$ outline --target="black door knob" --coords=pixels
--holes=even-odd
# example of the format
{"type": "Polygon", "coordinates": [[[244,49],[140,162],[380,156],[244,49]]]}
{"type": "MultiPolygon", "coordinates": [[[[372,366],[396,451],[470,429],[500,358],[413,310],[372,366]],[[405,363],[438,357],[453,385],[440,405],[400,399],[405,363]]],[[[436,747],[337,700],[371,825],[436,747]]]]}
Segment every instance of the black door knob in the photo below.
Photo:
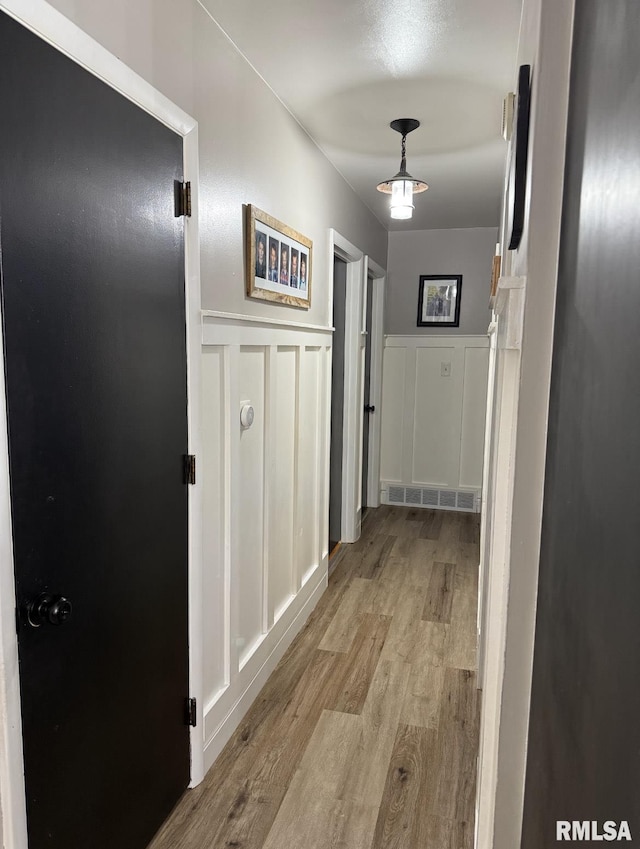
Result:
{"type": "Polygon", "coordinates": [[[375,406],[369,405],[365,405],[364,407],[364,411],[368,413],[372,413],[375,412],[375,406]]]}
{"type": "Polygon", "coordinates": [[[36,629],[47,622],[54,625],[62,625],[68,620],[72,612],[72,605],[69,600],[61,596],[54,596],[48,593],[42,593],[27,605],[27,613],[29,624],[36,629]]]}

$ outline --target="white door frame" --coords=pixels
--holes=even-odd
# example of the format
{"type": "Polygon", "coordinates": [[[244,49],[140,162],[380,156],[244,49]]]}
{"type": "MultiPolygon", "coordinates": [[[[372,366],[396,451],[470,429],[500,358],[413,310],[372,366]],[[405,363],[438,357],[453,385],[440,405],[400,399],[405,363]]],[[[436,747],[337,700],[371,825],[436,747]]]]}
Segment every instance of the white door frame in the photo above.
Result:
{"type": "Polygon", "coordinates": [[[332,324],[333,308],[333,270],[334,257],[338,257],[347,263],[344,356],[344,404],[343,427],[342,483],[341,542],[354,542],[360,537],[362,505],[362,459],[364,387],[363,375],[365,335],[363,325],[363,305],[366,289],[366,264],[363,252],[334,230],[329,229],[329,266],[330,271],[329,302],[329,324],[332,324]]]}
{"type": "MultiPolygon", "coordinates": [[[[200,392],[201,326],[198,208],[198,125],[195,121],[44,0],[0,0],[0,9],[183,137],[184,176],[192,185],[193,211],[185,226],[185,276],[188,414],[188,451],[201,457],[200,392]]],[[[18,646],[15,625],[15,598],[4,368],[0,370],[0,803],[3,845],[12,849],[28,849],[18,664],[18,646]]],[[[190,730],[191,758],[191,787],[202,780],[204,771],[202,706],[203,702],[202,588],[202,485],[189,486],[189,659],[190,695],[198,700],[197,726],[190,730]]],[[[3,343],[0,323],[0,348],[3,343]]]]}
{"type": "MultiPolygon", "coordinates": [[[[367,256],[367,276],[372,278],[372,307],[370,347],[371,357],[369,390],[370,394],[370,404],[375,407],[375,412],[370,416],[369,424],[367,499],[367,506],[374,508],[380,506],[380,460],[381,438],[382,386],[384,340],[384,314],[386,271],[367,256]]],[[[366,333],[366,312],[367,306],[365,300],[365,331],[366,333]]]]}
{"type": "Polygon", "coordinates": [[[480,534],[480,553],[477,620],[478,644],[478,663],[477,688],[483,690],[486,652],[487,624],[488,575],[490,559],[491,530],[493,517],[491,507],[494,502],[494,472],[493,468],[494,448],[493,428],[495,417],[496,374],[497,352],[497,324],[494,320],[489,327],[488,334],[490,343],[489,354],[488,380],[483,469],[480,534]]]}

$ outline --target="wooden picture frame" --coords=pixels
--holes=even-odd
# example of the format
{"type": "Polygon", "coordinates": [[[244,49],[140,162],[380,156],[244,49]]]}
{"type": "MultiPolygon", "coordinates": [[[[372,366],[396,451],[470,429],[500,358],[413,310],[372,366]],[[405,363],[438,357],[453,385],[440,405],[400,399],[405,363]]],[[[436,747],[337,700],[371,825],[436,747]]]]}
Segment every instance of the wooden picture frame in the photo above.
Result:
{"type": "Polygon", "coordinates": [[[419,291],[417,327],[459,327],[462,275],[421,275],[419,279],[419,291]]]}
{"type": "Polygon", "coordinates": [[[246,205],[246,290],[248,297],[275,302],[308,310],[311,305],[312,241],[285,224],[252,205],[246,205]]]}

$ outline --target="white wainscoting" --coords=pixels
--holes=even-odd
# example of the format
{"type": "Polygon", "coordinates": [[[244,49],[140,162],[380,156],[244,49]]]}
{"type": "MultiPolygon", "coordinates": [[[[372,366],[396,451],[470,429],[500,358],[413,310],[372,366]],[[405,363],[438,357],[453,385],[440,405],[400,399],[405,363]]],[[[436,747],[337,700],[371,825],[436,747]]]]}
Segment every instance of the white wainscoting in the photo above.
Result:
{"type": "Polygon", "coordinates": [[[417,506],[480,511],[489,354],[487,336],[387,336],[385,340],[383,369],[381,467],[381,499],[383,503],[402,503],[417,506]]]}
{"type": "Polygon", "coordinates": [[[204,723],[205,769],[210,767],[326,588],[328,564],[328,451],[332,328],[208,312],[204,312],[202,361],[203,457],[200,465],[203,486],[204,570],[204,723]],[[251,429],[240,428],[241,403],[252,403],[256,415],[251,429]]]}

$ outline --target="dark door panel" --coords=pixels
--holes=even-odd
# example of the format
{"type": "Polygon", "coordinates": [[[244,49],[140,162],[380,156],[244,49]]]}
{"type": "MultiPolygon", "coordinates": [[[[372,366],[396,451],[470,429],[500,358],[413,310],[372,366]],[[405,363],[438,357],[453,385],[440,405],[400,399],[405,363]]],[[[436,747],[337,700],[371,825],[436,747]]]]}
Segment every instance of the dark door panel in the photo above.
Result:
{"type": "Polygon", "coordinates": [[[2,291],[16,586],[20,614],[19,651],[30,849],[143,849],[189,781],[189,741],[183,710],[188,691],[187,606],[187,494],[181,468],[187,445],[183,223],[174,216],[174,183],[183,179],[181,138],[5,15],[0,14],[0,241],[2,252],[2,291]],[[27,604],[43,592],[68,598],[74,608],[63,625],[29,626],[27,604]]]}

